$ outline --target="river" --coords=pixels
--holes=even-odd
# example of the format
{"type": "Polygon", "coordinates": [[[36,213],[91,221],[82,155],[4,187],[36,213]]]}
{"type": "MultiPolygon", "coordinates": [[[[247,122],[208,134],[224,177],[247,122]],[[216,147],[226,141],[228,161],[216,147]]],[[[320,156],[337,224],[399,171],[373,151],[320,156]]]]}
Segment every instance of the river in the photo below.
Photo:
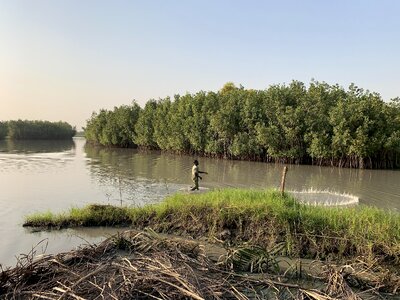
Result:
{"type": "MultiPolygon", "coordinates": [[[[55,253],[71,249],[82,244],[95,243],[118,230],[111,228],[90,228],[35,232],[22,226],[25,215],[44,211],[61,212],[73,207],[80,207],[90,203],[140,206],[161,201],[166,196],[187,189],[191,184],[190,173],[194,156],[163,154],[157,151],[141,152],[133,149],[101,148],[87,145],[84,138],[75,138],[70,141],[0,141],[0,263],[3,267],[14,266],[17,261],[16,256],[29,253],[33,249],[37,254],[46,253],[55,253]]],[[[371,205],[394,211],[400,211],[400,170],[360,170],[310,166],[288,165],[286,189],[298,191],[313,189],[354,195],[359,198],[360,205],[371,205]]],[[[200,169],[208,172],[200,183],[203,190],[225,187],[242,187],[265,188],[279,186],[283,166],[278,164],[199,158],[200,169]]]]}

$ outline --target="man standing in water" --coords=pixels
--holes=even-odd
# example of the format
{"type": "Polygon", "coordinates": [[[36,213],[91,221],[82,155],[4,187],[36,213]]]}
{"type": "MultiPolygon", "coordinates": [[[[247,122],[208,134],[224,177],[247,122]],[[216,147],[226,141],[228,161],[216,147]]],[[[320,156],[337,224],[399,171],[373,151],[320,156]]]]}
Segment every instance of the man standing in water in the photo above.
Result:
{"type": "Polygon", "coordinates": [[[194,160],[194,164],[192,168],[192,178],[194,185],[190,190],[193,191],[197,189],[198,191],[199,189],[199,182],[198,184],[199,178],[202,179],[202,177],[198,174],[209,174],[206,172],[200,171],[198,167],[199,163],[198,160],[194,160]]]}

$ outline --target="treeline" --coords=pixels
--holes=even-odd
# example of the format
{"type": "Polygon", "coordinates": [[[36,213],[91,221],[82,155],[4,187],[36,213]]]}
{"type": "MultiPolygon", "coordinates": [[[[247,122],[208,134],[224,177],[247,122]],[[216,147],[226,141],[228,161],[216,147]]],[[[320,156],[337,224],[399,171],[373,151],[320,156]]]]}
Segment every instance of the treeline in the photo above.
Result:
{"type": "Polygon", "coordinates": [[[0,140],[5,138],[7,136],[8,130],[7,123],[5,122],[1,122],[0,120],[0,140]]]}
{"type": "Polygon", "coordinates": [[[136,141],[135,126],[137,123],[141,109],[139,105],[133,102],[131,106],[124,105],[119,107],[115,107],[113,111],[108,111],[103,109],[98,113],[93,113],[91,117],[87,122],[85,130],[85,136],[87,140],[93,142],[106,146],[135,147],[139,144],[136,141]]]}
{"type": "Polygon", "coordinates": [[[13,121],[0,122],[0,138],[4,138],[8,136],[11,139],[17,140],[26,139],[70,139],[75,135],[76,131],[71,125],[65,122],[54,122],[35,120],[36,121],[24,120],[11,120],[13,121]]]}
{"type": "Polygon", "coordinates": [[[400,99],[396,98],[389,102],[384,102],[379,94],[360,89],[353,84],[346,90],[338,85],[334,85],[313,81],[307,87],[302,82],[294,81],[287,85],[273,85],[264,90],[248,90],[228,82],[219,92],[200,92],[182,96],[176,95],[173,100],[169,98],[148,101],[142,110],[135,102],[130,106],[115,107],[113,111],[102,110],[98,113],[94,113],[87,123],[85,134],[88,141],[98,143],[105,146],[140,147],[234,159],[258,160],[272,162],[300,163],[360,168],[389,168],[400,167],[400,99]]]}

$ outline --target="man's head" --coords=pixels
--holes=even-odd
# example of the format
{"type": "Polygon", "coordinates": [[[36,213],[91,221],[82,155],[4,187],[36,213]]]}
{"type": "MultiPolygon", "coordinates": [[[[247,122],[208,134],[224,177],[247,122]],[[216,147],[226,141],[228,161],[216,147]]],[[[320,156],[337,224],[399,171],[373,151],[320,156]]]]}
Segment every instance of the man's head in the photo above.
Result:
{"type": "Polygon", "coordinates": [[[199,164],[198,160],[194,160],[194,164],[197,166],[199,164]]]}

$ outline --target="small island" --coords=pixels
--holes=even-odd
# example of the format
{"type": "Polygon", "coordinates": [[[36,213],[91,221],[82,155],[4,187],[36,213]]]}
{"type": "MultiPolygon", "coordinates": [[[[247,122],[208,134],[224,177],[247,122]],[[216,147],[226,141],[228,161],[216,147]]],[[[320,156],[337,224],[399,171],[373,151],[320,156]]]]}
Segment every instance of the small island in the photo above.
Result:
{"type": "Polygon", "coordinates": [[[4,122],[0,122],[0,139],[5,139],[6,137],[13,140],[37,140],[41,139],[52,140],[71,139],[76,133],[76,129],[66,122],[58,121],[60,122],[54,122],[38,120],[11,120],[4,122]]]}

